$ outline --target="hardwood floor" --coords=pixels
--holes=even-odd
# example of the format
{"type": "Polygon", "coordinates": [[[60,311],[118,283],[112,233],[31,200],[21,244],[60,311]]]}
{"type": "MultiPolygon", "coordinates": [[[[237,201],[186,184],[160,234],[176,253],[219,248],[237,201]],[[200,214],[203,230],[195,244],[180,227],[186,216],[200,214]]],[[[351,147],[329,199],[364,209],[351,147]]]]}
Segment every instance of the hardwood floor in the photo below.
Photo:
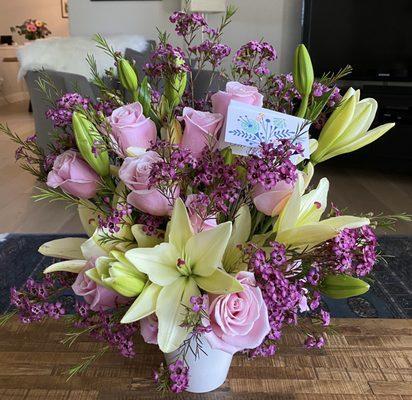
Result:
{"type": "MultiPolygon", "coordinates": [[[[14,160],[14,152],[17,147],[4,136],[0,136],[0,233],[7,232],[77,233],[82,231],[80,223],[75,210],[65,210],[63,204],[56,203],[50,204],[45,202],[34,203],[31,198],[37,184],[33,177],[18,167],[14,160]]],[[[387,214],[394,214],[404,212],[412,214],[412,177],[347,169],[332,169],[326,165],[320,165],[313,182],[316,183],[323,176],[328,177],[331,183],[330,198],[337,206],[342,208],[346,207],[348,213],[358,214],[370,211],[387,214]]],[[[27,136],[33,133],[34,126],[32,115],[27,112],[27,102],[21,102],[8,105],[0,108],[0,121],[9,124],[10,128],[23,136],[27,136]]],[[[412,224],[399,223],[396,234],[412,234],[412,224]]]]}

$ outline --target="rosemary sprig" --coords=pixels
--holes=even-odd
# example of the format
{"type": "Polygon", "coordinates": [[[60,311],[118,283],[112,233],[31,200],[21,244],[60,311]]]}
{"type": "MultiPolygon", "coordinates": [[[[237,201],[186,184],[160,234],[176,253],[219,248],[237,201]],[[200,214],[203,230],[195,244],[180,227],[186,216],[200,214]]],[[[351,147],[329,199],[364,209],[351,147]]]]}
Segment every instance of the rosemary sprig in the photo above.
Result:
{"type": "Polygon", "coordinates": [[[31,196],[35,202],[43,200],[47,200],[50,202],[63,201],[68,203],[65,209],[75,206],[81,205],[87,208],[93,212],[100,212],[101,210],[96,206],[92,202],[81,199],[76,198],[63,191],[59,191],[54,189],[48,188],[43,188],[35,187],[41,194],[31,196]]]}
{"type": "Polygon", "coordinates": [[[94,328],[95,330],[96,325],[92,325],[80,331],[73,331],[65,334],[66,337],[60,341],[63,344],[67,344],[69,348],[84,334],[90,333],[94,328]]]}
{"type": "Polygon", "coordinates": [[[0,316],[0,327],[1,327],[5,326],[8,321],[15,315],[16,315],[18,311],[16,310],[12,310],[14,311],[7,312],[0,316]]]}
{"type": "Polygon", "coordinates": [[[385,215],[381,213],[377,215],[372,215],[370,214],[366,216],[371,220],[371,225],[375,228],[379,227],[393,231],[396,231],[395,224],[401,221],[404,222],[412,222],[412,214],[403,213],[390,215],[385,215]]]}
{"type": "Polygon", "coordinates": [[[74,367],[70,368],[67,374],[69,375],[67,379],[66,378],[66,382],[68,381],[74,376],[87,370],[91,364],[92,364],[105,354],[109,349],[110,348],[109,346],[105,346],[96,353],[90,356],[84,357],[82,362],[74,367]]]}

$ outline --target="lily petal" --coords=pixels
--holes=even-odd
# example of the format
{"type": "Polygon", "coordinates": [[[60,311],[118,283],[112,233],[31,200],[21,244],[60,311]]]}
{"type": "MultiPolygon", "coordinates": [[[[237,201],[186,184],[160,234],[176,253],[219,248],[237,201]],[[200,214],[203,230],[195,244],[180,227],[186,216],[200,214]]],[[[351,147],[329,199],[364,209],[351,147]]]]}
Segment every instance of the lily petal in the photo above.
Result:
{"type": "Polygon", "coordinates": [[[87,263],[87,261],[83,260],[67,260],[69,261],[64,261],[53,264],[46,268],[43,272],[45,274],[55,272],[61,272],[80,273],[85,267],[87,263]]]}
{"type": "Polygon", "coordinates": [[[92,236],[98,226],[98,213],[94,212],[95,207],[93,203],[88,200],[83,200],[84,204],[79,204],[78,208],[78,212],[81,223],[87,235],[90,237],[92,236]],[[89,207],[83,205],[88,203],[89,207]]]}
{"type": "Polygon", "coordinates": [[[370,225],[370,220],[366,218],[359,217],[353,216],[337,216],[339,217],[334,217],[324,220],[319,223],[321,225],[326,225],[338,231],[345,229],[352,229],[359,228],[365,225],[370,225]]]}
{"type": "Polygon", "coordinates": [[[215,294],[225,294],[239,292],[243,291],[243,287],[237,279],[230,275],[226,272],[220,269],[216,269],[212,275],[206,277],[196,276],[194,278],[198,286],[207,292],[215,294]]]}
{"type": "Polygon", "coordinates": [[[307,195],[302,196],[301,200],[301,204],[297,226],[314,223],[319,221],[321,217],[327,206],[327,199],[329,188],[329,182],[327,178],[322,178],[319,183],[317,188],[311,191],[307,195]]]}
{"type": "Polygon", "coordinates": [[[232,222],[225,222],[212,229],[198,233],[190,238],[186,244],[185,249],[185,253],[192,268],[193,274],[200,276],[210,276],[217,268],[222,266],[222,261],[232,230],[232,222]]]}
{"type": "Polygon", "coordinates": [[[230,239],[228,243],[228,248],[241,244],[245,243],[249,239],[251,228],[251,216],[249,207],[247,205],[243,205],[238,211],[235,217],[235,220],[233,224],[232,231],[230,239]]]}
{"type": "Polygon", "coordinates": [[[38,250],[40,254],[51,257],[63,259],[80,259],[84,257],[81,251],[81,245],[87,240],[83,238],[71,237],[67,238],[59,239],[48,242],[43,244],[38,250]]]}
{"type": "Polygon", "coordinates": [[[299,174],[295,187],[291,196],[289,200],[284,208],[280,214],[278,219],[273,229],[274,231],[278,230],[279,231],[286,230],[292,228],[297,222],[301,206],[301,195],[304,186],[304,182],[302,174],[299,174]]]}
{"type": "Polygon", "coordinates": [[[180,326],[183,321],[185,310],[185,306],[190,306],[190,297],[197,296],[201,293],[193,279],[185,277],[180,277],[173,285],[167,286],[162,289],[157,300],[156,313],[159,322],[158,331],[158,342],[160,350],[166,353],[172,352],[179,348],[188,335],[188,330],[180,326]]]}
{"type": "Polygon", "coordinates": [[[89,259],[99,257],[103,256],[107,256],[108,254],[104,249],[97,244],[93,237],[92,237],[88,239],[89,240],[83,242],[81,246],[81,250],[83,257],[87,260],[91,260],[89,259]]]}
{"type": "Polygon", "coordinates": [[[177,269],[176,263],[180,255],[172,244],[168,243],[162,243],[152,248],[138,248],[127,251],[125,254],[126,259],[130,262],[140,271],[148,275],[150,280],[151,281],[161,286],[166,286],[172,284],[181,275],[177,269]]]}
{"type": "Polygon", "coordinates": [[[367,145],[373,142],[378,139],[395,126],[395,123],[388,123],[377,127],[369,131],[351,143],[345,146],[339,148],[327,154],[323,157],[322,161],[325,161],[329,159],[338,155],[344,154],[358,150],[358,149],[367,145]]]}
{"type": "Polygon", "coordinates": [[[279,243],[282,243],[293,248],[305,246],[310,247],[314,246],[320,243],[330,239],[336,236],[339,231],[327,225],[321,225],[319,222],[314,224],[306,225],[278,232],[276,239],[279,243]]]}
{"type": "Polygon", "coordinates": [[[340,106],[334,111],[326,123],[322,130],[318,141],[319,145],[317,150],[313,154],[313,160],[321,159],[328,150],[347,128],[352,120],[357,102],[355,94],[350,97],[340,106]]]}
{"type": "Polygon", "coordinates": [[[153,247],[159,244],[163,241],[163,239],[156,236],[147,235],[143,230],[143,225],[141,224],[137,224],[132,226],[131,230],[134,237],[135,238],[139,248],[148,248],[153,247]]]}
{"type": "Polygon", "coordinates": [[[170,223],[169,232],[169,243],[173,244],[178,251],[182,252],[184,248],[186,243],[193,235],[193,230],[187,211],[186,207],[182,200],[178,198],[175,203],[170,223]]]}
{"type": "Polygon", "coordinates": [[[153,283],[147,283],[145,287],[139,296],[134,302],[122,318],[121,323],[131,323],[139,320],[155,312],[157,300],[162,287],[157,285],[153,283]]]}

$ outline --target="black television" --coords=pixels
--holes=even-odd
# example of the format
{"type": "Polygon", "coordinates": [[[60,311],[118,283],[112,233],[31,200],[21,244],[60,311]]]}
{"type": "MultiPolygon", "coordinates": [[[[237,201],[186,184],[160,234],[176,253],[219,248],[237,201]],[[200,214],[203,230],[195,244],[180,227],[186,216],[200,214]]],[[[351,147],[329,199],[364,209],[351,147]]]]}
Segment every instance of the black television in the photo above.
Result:
{"type": "Polygon", "coordinates": [[[412,0],[304,0],[303,41],[307,46],[311,55],[316,75],[321,76],[323,72],[336,71],[350,63],[353,68],[353,73],[347,79],[367,81],[412,81],[412,0]]]}

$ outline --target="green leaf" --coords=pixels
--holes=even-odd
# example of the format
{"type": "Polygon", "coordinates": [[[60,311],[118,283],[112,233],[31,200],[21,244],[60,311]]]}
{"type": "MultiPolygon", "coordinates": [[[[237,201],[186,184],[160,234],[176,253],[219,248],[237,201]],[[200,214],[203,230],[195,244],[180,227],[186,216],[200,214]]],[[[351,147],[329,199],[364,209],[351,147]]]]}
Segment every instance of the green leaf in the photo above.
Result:
{"type": "Polygon", "coordinates": [[[139,90],[138,97],[139,102],[142,104],[143,110],[143,114],[146,116],[150,116],[151,108],[151,92],[147,77],[146,75],[141,83],[139,90]]]}
{"type": "Polygon", "coordinates": [[[333,88],[332,90],[325,92],[322,96],[314,98],[312,105],[308,109],[306,115],[306,119],[310,120],[311,121],[316,121],[322,111],[328,102],[333,92],[333,88]]]}

